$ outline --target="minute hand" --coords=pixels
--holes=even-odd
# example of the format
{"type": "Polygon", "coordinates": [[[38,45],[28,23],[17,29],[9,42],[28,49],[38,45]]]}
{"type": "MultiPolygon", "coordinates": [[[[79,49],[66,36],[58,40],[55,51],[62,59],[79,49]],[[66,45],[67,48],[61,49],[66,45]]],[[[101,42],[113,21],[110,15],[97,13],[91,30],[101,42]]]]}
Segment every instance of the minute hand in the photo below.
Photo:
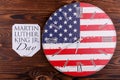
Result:
{"type": "Polygon", "coordinates": [[[73,43],[71,43],[67,45],[62,48],[60,48],[62,49],[52,55],[53,56],[58,55],[58,54],[69,46],[75,43],[78,43],[76,44],[80,43],[80,37],[78,40],[73,43]]]}

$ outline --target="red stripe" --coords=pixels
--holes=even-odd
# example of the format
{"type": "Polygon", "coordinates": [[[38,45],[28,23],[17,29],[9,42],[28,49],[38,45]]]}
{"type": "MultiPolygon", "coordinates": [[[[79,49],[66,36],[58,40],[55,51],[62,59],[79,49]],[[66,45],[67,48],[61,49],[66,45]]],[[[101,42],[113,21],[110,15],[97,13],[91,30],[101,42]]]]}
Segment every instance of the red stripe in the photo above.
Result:
{"type": "MultiPolygon", "coordinates": [[[[77,63],[78,62],[82,63],[84,66],[92,65],[93,67],[93,64],[91,60],[71,60],[73,61],[69,60],[68,59],[68,64],[67,62],[66,66],[75,66],[77,63]]],[[[50,61],[51,64],[55,66],[59,66],[63,67],[66,61],[64,60],[60,61],[62,60],[58,61],[50,61]]],[[[94,60],[92,61],[96,64],[94,65],[105,65],[110,61],[108,60],[94,60]]]]}
{"type": "MultiPolygon", "coordinates": [[[[87,48],[89,49],[78,49],[77,55],[78,54],[113,54],[114,50],[114,48],[98,48],[94,49],[96,48],[93,49],[89,48],[91,49],[87,48]]],[[[47,55],[52,55],[61,50],[62,49],[44,49],[44,53],[47,55]]],[[[70,54],[75,54],[76,49],[66,49],[62,50],[59,54],[59,55],[70,54]]]]}
{"type": "Polygon", "coordinates": [[[94,5],[87,3],[80,3],[80,7],[96,7],[94,5]]]}
{"type": "Polygon", "coordinates": [[[100,30],[107,30],[105,31],[110,30],[115,30],[114,25],[104,25],[106,26],[102,25],[80,25],[80,30],[83,31],[100,31],[98,30],[102,31],[100,30]]]}
{"type": "Polygon", "coordinates": [[[96,71],[88,71],[86,72],[63,72],[63,73],[68,75],[78,77],[76,76],[81,77],[79,76],[83,77],[87,75],[88,76],[96,73],[96,71]]]}
{"type": "Polygon", "coordinates": [[[108,14],[102,13],[94,13],[96,14],[90,13],[86,13],[82,14],[81,20],[82,19],[91,19],[92,17],[95,19],[96,19],[105,18],[103,19],[108,18],[109,20],[109,16],[106,15],[108,14]],[[93,15],[94,15],[95,16],[93,16],[93,15]]]}
{"type": "Polygon", "coordinates": [[[104,40],[109,37],[83,37],[81,41],[81,43],[85,43],[88,42],[86,43],[91,42],[116,42],[116,37],[115,36],[111,37],[110,38],[112,39],[105,41],[104,40]]]}

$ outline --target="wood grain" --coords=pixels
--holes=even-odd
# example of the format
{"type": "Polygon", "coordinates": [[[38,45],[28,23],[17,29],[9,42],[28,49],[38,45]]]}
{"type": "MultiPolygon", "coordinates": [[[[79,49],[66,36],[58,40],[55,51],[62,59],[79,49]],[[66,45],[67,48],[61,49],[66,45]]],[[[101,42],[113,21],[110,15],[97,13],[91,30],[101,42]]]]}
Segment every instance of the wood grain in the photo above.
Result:
{"type": "Polygon", "coordinates": [[[120,0],[0,0],[0,80],[93,80],[102,79],[106,80],[111,79],[120,79],[120,34],[120,4],[119,6],[120,0]],[[103,69],[95,74],[91,76],[81,78],[77,77],[73,77],[67,76],[55,70],[48,62],[44,54],[42,49],[38,52],[32,57],[31,58],[23,57],[23,58],[16,54],[16,52],[12,50],[12,32],[11,28],[13,24],[18,23],[35,23],[40,25],[41,26],[41,30],[43,31],[44,25],[47,20],[51,14],[59,8],[66,4],[72,3],[74,2],[85,2],[93,4],[99,7],[105,11],[111,18],[115,26],[117,33],[117,45],[114,56],[113,57],[107,66],[103,69]]]}

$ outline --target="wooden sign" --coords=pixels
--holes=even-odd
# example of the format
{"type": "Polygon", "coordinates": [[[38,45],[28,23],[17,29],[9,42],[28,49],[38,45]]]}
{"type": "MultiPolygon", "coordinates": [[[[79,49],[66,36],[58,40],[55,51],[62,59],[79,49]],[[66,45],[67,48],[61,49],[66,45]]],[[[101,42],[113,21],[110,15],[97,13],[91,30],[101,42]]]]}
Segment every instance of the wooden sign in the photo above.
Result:
{"type": "Polygon", "coordinates": [[[32,57],[36,52],[40,50],[40,26],[36,24],[15,24],[14,26],[13,24],[12,31],[12,48],[15,52],[16,50],[16,53],[23,57],[32,57]]]}

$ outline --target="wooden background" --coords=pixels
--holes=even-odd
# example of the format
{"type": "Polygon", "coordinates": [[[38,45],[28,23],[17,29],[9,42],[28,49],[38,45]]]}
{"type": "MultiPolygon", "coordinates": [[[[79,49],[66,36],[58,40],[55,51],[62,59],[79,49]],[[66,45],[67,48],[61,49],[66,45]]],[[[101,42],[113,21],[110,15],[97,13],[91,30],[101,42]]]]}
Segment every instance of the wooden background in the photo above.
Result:
{"type": "Polygon", "coordinates": [[[120,0],[0,0],[0,80],[85,80],[108,79],[120,79],[120,36],[120,11],[120,0]],[[50,15],[56,10],[66,4],[68,4],[75,1],[80,2],[87,2],[95,5],[101,8],[102,9],[110,16],[114,23],[117,31],[117,47],[115,51],[115,53],[112,59],[106,67],[100,71],[95,74],[91,76],[80,78],[67,76],[57,71],[52,67],[49,64],[43,53],[43,51],[42,49],[36,54],[32,57],[30,58],[23,58],[16,54],[12,49],[12,25],[16,23],[35,23],[40,25],[42,32],[45,23],[50,15]]]}

